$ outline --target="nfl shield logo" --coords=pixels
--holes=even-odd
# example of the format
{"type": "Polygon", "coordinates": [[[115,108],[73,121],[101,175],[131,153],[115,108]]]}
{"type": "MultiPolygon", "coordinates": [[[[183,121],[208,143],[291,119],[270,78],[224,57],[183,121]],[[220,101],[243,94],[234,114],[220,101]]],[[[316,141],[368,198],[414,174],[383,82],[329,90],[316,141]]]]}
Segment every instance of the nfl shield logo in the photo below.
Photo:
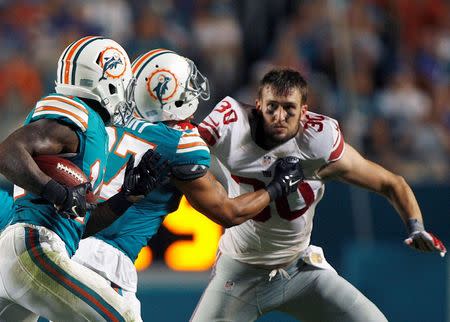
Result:
{"type": "Polygon", "coordinates": [[[236,284],[232,281],[228,280],[228,282],[227,280],[224,286],[224,289],[227,291],[232,291],[233,287],[234,289],[234,284],[236,284]]]}
{"type": "Polygon", "coordinates": [[[272,160],[271,156],[265,155],[264,157],[263,155],[262,164],[264,167],[268,167],[272,162],[272,160]]]}

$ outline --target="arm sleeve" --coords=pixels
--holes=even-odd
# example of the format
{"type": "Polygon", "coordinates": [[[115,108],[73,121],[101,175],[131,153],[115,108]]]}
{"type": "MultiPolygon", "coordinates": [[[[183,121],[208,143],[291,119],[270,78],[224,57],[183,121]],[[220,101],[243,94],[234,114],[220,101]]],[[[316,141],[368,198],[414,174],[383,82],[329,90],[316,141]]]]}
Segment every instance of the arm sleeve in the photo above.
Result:
{"type": "Polygon", "coordinates": [[[172,175],[176,178],[184,181],[193,180],[206,174],[210,165],[210,155],[208,147],[196,129],[184,131],[179,140],[176,151],[174,160],[171,163],[171,167],[172,175]]]}
{"type": "Polygon", "coordinates": [[[330,148],[328,149],[330,150],[329,154],[327,158],[327,163],[333,162],[338,160],[343,156],[345,148],[345,143],[344,138],[339,126],[338,122],[335,120],[330,120],[331,129],[330,131],[330,135],[332,139],[332,143],[330,148]]]}
{"type": "Polygon", "coordinates": [[[209,115],[199,124],[198,128],[201,136],[207,142],[209,147],[214,151],[220,150],[220,145],[224,142],[224,138],[227,136],[227,132],[231,131],[233,123],[237,121],[238,116],[234,106],[237,102],[230,97],[227,97],[218,103],[209,115]]]}
{"type": "Polygon", "coordinates": [[[313,168],[319,169],[323,166],[340,159],[344,153],[345,149],[345,142],[338,123],[337,121],[331,118],[320,115],[314,115],[307,117],[310,120],[305,123],[304,130],[304,142],[308,143],[302,147],[308,153],[311,159],[315,160],[313,168]]]}

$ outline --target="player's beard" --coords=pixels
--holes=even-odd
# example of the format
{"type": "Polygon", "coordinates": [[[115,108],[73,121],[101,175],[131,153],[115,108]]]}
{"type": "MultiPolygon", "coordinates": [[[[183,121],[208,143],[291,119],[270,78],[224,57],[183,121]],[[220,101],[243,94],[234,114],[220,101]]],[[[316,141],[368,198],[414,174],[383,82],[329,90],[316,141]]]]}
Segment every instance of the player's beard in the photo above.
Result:
{"type": "Polygon", "coordinates": [[[272,126],[267,126],[267,124],[264,128],[264,130],[265,140],[269,146],[273,147],[278,146],[288,141],[293,138],[297,134],[299,129],[299,125],[293,130],[289,130],[289,128],[286,129],[287,133],[283,134],[277,134],[272,126]]]}
{"type": "Polygon", "coordinates": [[[286,135],[279,136],[275,134],[273,129],[270,125],[266,125],[263,117],[260,111],[254,111],[253,118],[254,116],[254,121],[252,125],[252,136],[256,144],[267,150],[268,150],[283,144],[291,139],[296,136],[300,128],[300,122],[298,122],[295,129],[286,133],[286,135]]]}

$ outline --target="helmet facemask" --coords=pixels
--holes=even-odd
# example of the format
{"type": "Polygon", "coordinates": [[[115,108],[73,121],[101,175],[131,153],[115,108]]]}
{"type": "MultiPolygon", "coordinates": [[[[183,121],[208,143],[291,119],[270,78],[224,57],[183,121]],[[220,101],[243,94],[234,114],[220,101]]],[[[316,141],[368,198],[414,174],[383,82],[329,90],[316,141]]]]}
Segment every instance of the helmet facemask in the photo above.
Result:
{"type": "Polygon", "coordinates": [[[113,125],[121,127],[125,125],[129,121],[133,114],[136,105],[134,101],[134,93],[136,86],[136,79],[132,78],[129,83],[125,91],[125,101],[119,102],[116,106],[112,117],[113,125]]]}
{"type": "Polygon", "coordinates": [[[184,103],[188,103],[193,100],[199,97],[203,100],[209,100],[210,96],[210,92],[209,83],[208,79],[201,73],[193,62],[189,59],[185,58],[189,65],[190,71],[188,78],[186,82],[187,86],[185,88],[185,94],[186,98],[184,103]]]}

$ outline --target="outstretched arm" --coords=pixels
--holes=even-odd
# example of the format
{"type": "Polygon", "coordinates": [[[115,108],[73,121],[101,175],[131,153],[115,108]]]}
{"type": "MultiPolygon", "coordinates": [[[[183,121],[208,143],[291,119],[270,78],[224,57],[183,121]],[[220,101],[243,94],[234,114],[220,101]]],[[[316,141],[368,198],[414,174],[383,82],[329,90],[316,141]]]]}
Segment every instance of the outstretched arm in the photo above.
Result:
{"type": "Polygon", "coordinates": [[[251,193],[247,193],[234,198],[229,198],[224,188],[217,180],[210,171],[204,171],[194,179],[190,179],[186,180],[188,171],[184,170],[191,168],[182,166],[176,169],[172,168],[173,181],[179,190],[183,193],[194,208],[215,222],[225,227],[229,227],[240,224],[247,220],[252,218],[259,214],[271,201],[283,196],[285,196],[297,190],[298,182],[304,179],[303,173],[299,159],[295,157],[287,157],[277,160],[274,170],[274,175],[272,181],[264,188],[251,193]],[[184,177],[184,181],[179,179],[184,177]]]}
{"type": "Polygon", "coordinates": [[[335,162],[331,163],[320,170],[318,174],[323,179],[336,179],[359,186],[378,193],[386,197],[397,211],[405,224],[410,234],[410,238],[405,241],[413,247],[425,251],[436,251],[443,252],[445,248],[439,240],[432,235],[427,233],[429,236],[424,236],[426,240],[422,240],[417,233],[424,231],[422,215],[417,201],[412,190],[403,177],[397,175],[387,170],[379,165],[364,158],[352,147],[346,143],[346,150],[342,158],[335,162]]]}
{"type": "Polygon", "coordinates": [[[416,219],[423,222],[420,209],[416,199],[411,189],[402,176],[396,175],[377,164],[364,158],[352,147],[346,143],[346,151],[341,159],[327,166],[319,171],[319,176],[324,179],[335,178],[367,189],[378,193],[386,197],[395,208],[401,217],[405,224],[411,219],[416,219]]]}
{"type": "Polygon", "coordinates": [[[247,193],[232,199],[228,197],[227,193],[221,184],[215,178],[209,170],[204,176],[191,181],[184,181],[172,179],[177,188],[185,195],[187,199],[194,208],[215,222],[225,227],[229,227],[240,224],[245,221],[255,216],[263,210],[270,202],[270,196],[266,189],[261,189],[252,193],[247,193]]]}

